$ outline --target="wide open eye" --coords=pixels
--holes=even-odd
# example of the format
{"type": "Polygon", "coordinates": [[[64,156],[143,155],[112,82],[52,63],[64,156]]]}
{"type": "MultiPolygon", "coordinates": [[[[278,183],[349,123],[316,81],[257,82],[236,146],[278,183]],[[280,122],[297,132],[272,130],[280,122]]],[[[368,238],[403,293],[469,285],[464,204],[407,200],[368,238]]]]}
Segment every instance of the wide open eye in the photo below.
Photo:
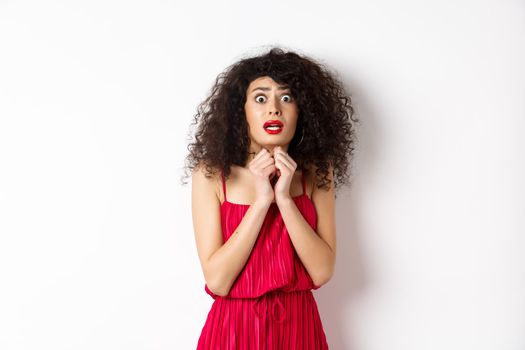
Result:
{"type": "Polygon", "coordinates": [[[261,98],[266,99],[265,96],[261,95],[259,95],[255,97],[255,100],[258,102],[264,102],[259,99],[261,98]]]}
{"type": "Polygon", "coordinates": [[[288,100],[284,102],[291,102],[293,99],[291,95],[287,94],[288,95],[283,95],[283,99],[284,98],[286,97],[287,99],[288,100]]]}

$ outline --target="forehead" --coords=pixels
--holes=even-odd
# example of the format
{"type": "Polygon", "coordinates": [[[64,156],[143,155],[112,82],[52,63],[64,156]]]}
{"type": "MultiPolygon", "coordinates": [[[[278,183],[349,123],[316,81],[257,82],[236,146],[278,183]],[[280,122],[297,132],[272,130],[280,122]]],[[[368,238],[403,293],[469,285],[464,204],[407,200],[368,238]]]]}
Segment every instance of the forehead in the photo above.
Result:
{"type": "Polygon", "coordinates": [[[254,80],[249,84],[248,89],[249,92],[253,92],[251,91],[258,88],[261,88],[261,90],[269,90],[273,89],[282,90],[286,90],[290,87],[286,84],[280,84],[275,81],[270,77],[264,77],[260,77],[254,80]]]}

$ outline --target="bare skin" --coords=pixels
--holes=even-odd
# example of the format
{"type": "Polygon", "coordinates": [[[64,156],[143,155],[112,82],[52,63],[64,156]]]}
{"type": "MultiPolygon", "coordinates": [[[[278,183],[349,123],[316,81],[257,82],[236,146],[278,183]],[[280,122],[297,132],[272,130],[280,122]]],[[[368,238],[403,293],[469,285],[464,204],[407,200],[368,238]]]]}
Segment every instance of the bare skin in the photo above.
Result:
{"type": "Polygon", "coordinates": [[[317,212],[317,228],[315,232],[304,218],[292,198],[302,193],[301,174],[295,171],[297,164],[287,153],[288,146],[294,135],[298,116],[298,108],[289,90],[267,77],[261,77],[251,82],[246,92],[245,113],[249,127],[250,147],[250,157],[245,167],[233,166],[231,175],[227,182],[227,200],[233,203],[250,205],[236,230],[225,243],[222,237],[220,208],[224,200],[220,172],[216,178],[206,178],[201,168],[197,168],[192,175],[192,215],[198,253],[207,286],[214,293],[220,296],[227,295],[236,278],[247,262],[271,203],[275,202],[279,208],[293,245],[315,285],[320,286],[328,281],[333,274],[336,252],[335,217],[335,197],[333,184],[329,191],[317,190],[313,185],[313,179],[307,178],[307,194],[312,200],[317,212]],[[283,124],[283,131],[278,134],[269,134],[262,128],[265,121],[279,119],[283,124]],[[278,178],[273,186],[272,179],[276,176],[278,178]]]}

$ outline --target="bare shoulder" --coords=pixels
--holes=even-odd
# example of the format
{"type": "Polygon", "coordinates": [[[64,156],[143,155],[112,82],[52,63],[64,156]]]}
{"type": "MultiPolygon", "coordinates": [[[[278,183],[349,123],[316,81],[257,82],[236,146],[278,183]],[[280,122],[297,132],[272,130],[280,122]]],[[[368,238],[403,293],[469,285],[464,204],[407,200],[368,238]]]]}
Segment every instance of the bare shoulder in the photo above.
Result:
{"type": "Polygon", "coordinates": [[[194,200],[196,196],[204,196],[208,200],[212,199],[210,194],[214,194],[214,196],[219,202],[219,187],[221,175],[220,170],[215,169],[215,173],[208,173],[204,165],[198,164],[194,169],[192,173],[192,197],[194,200]]]}

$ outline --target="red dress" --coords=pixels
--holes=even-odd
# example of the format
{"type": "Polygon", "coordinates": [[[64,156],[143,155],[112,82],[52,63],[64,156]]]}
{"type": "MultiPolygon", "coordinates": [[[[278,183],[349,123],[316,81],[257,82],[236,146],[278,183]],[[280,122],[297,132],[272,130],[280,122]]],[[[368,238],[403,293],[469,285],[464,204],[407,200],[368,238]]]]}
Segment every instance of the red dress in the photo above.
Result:
{"type": "MultiPolygon", "coordinates": [[[[312,291],[321,287],[315,285],[296,253],[277,205],[274,201],[270,206],[252,251],[245,265],[234,282],[228,294],[223,297],[216,295],[205,286],[205,290],[214,300],[198,341],[197,350],[312,350],[329,349],[320,317],[312,291]]],[[[221,223],[224,242],[228,239],[240,223],[250,205],[227,202],[224,174],[221,174],[225,200],[221,205],[221,223]]],[[[302,177],[303,194],[292,198],[305,219],[315,231],[317,227],[316,218],[316,211],[313,203],[306,193],[304,177],[302,177]]]]}

